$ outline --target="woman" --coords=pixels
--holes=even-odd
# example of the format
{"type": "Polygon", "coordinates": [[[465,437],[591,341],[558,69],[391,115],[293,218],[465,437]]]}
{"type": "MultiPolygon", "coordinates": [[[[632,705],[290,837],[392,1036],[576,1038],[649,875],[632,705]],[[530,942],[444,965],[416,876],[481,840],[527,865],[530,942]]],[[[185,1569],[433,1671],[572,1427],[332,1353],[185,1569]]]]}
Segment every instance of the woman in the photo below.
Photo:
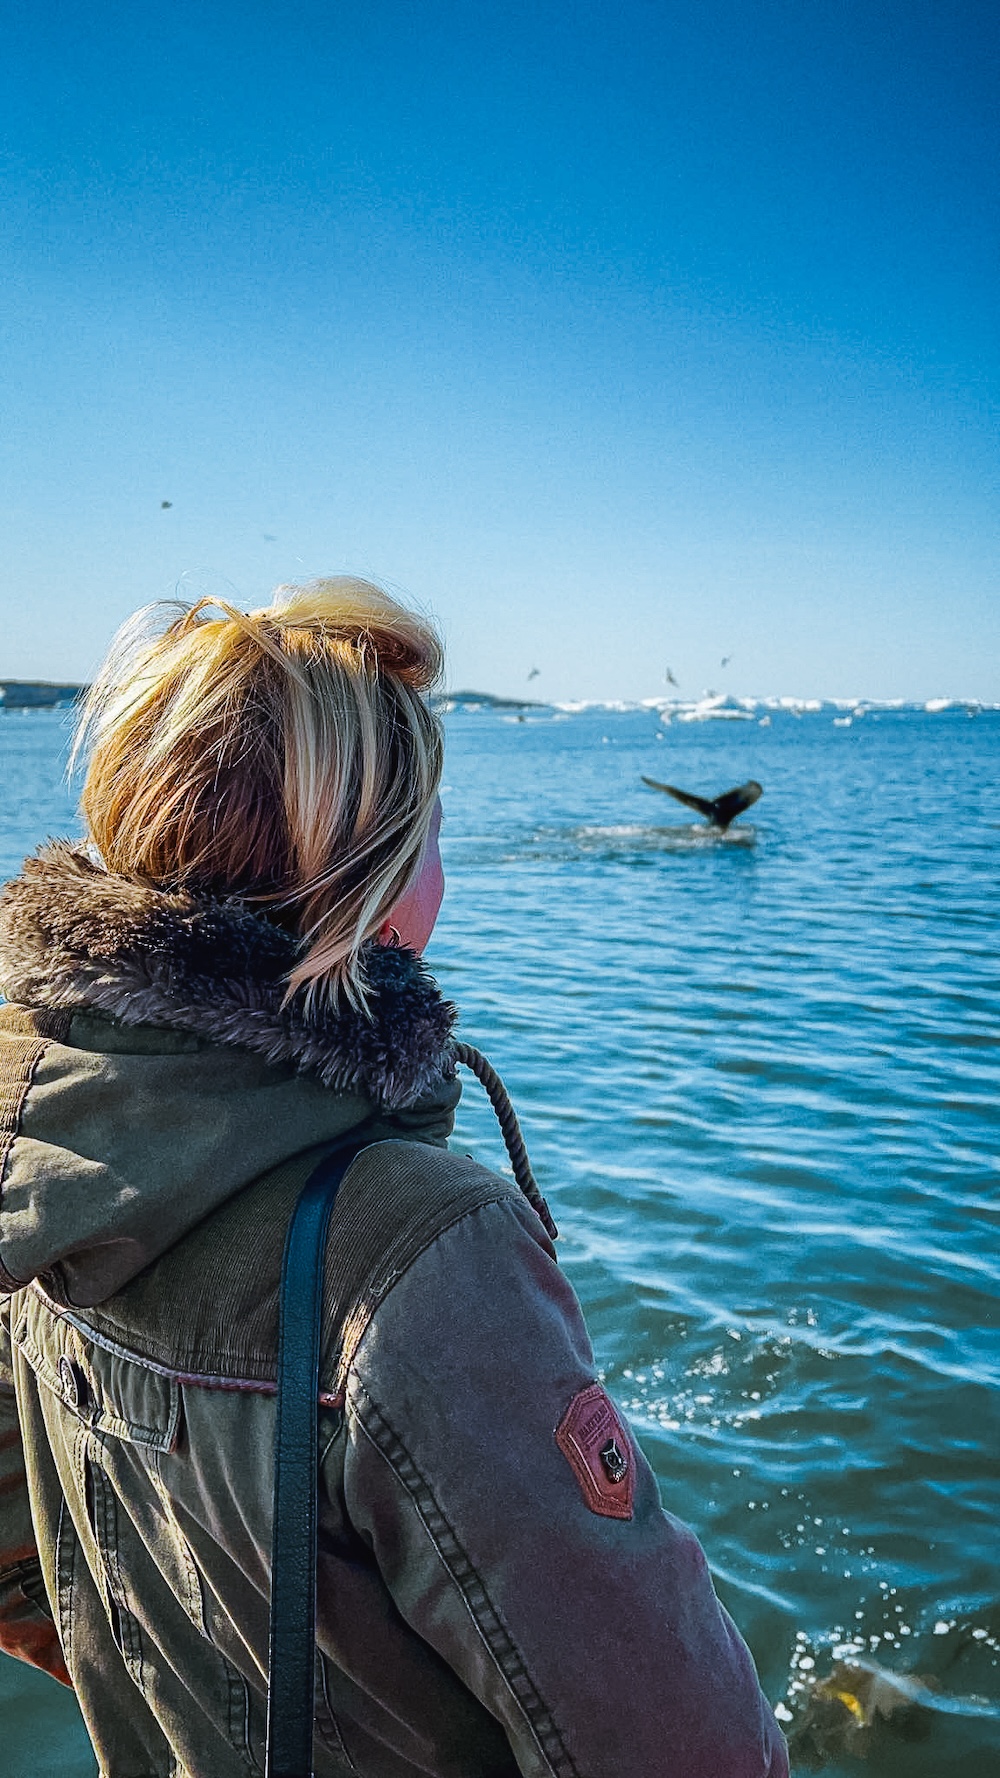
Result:
{"type": "Polygon", "coordinates": [[[650,1468],[596,1378],[578,1303],[557,1266],[541,1202],[446,1147],[457,1099],[453,1014],[420,962],[443,892],[437,840],[442,739],[427,697],[441,670],[439,645],[426,625],[369,584],[343,578],[280,591],[270,608],[250,615],[204,602],[174,616],[161,633],[129,627],[90,694],[85,714],[87,850],[49,844],[4,892],[0,917],[0,1181],[0,1644],[73,1686],[106,1778],[220,1778],[261,1770],[265,1723],[278,1279],[284,1230],[303,1180],[347,1136],[368,1143],[342,1185],[327,1244],[321,1402],[315,1772],[385,1778],[514,1778],[515,1773],[580,1778],[778,1778],[788,1770],[783,1742],[692,1534],[663,1512],[650,1468]]]}

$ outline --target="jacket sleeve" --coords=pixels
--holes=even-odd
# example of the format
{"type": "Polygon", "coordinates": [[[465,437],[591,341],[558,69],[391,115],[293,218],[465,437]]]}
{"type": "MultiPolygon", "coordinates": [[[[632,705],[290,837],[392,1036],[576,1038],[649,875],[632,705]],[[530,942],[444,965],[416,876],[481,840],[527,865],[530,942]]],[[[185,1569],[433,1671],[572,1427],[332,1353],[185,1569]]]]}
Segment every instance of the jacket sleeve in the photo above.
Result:
{"type": "Polygon", "coordinates": [[[348,1380],[345,1497],[351,1521],[370,1544],[399,1611],[504,1726],[520,1771],[528,1778],[618,1778],[627,1771],[649,1778],[788,1778],[786,1745],[759,1686],[750,1654],[715,1596],[702,1550],[690,1530],[663,1510],[651,1468],[599,1384],[579,1305],[533,1212],[509,1200],[473,1211],[436,1238],[395,1285],[366,1330],[348,1380]]]}
{"type": "Polygon", "coordinates": [[[47,1672],[68,1687],[72,1683],[65,1666],[60,1641],[49,1606],[34,1536],[20,1427],[12,1373],[8,1306],[0,1303],[0,1650],[47,1672]]]}

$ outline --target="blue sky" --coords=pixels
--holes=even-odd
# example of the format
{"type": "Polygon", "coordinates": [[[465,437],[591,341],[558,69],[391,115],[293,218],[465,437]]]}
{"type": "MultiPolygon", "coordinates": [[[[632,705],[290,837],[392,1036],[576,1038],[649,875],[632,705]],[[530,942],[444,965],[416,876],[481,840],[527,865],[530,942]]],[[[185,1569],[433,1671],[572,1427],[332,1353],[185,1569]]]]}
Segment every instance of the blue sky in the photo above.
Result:
{"type": "Polygon", "coordinates": [[[278,581],[344,569],[372,574],[438,615],[447,638],[452,683],[515,692],[555,697],[656,696],[669,663],[684,692],[1000,698],[1000,453],[997,429],[1000,22],[992,5],[861,0],[647,3],[314,6],[97,4],[90,10],[38,1],[8,11],[0,88],[4,141],[0,339],[0,501],[3,511],[0,676],[85,677],[120,619],[148,599],[213,592],[260,604],[278,581]]]}

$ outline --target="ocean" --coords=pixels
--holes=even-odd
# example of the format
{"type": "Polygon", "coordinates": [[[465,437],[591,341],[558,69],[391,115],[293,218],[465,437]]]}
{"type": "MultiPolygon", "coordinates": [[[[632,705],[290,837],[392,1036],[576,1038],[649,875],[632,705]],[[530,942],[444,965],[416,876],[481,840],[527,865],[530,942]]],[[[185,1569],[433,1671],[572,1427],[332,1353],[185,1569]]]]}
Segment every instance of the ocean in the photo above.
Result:
{"type": "MultiPolygon", "coordinates": [[[[627,1412],[658,1477],[665,1507],[694,1526],[791,1741],[795,1771],[839,1778],[993,1778],[1000,1773],[1000,1582],[998,1578],[997,1294],[1000,803],[1000,711],[965,707],[775,706],[664,722],[659,708],[455,709],[448,715],[442,847],[449,887],[427,960],[461,1011],[460,1034],[487,1051],[513,1094],[536,1173],[561,1230],[561,1259],[585,1306],[599,1374],[627,1412]],[[722,837],[641,781],[643,773],[710,796],[754,776],[764,796],[722,837]]],[[[0,878],[45,836],[78,831],[72,799],[61,778],[68,717],[56,711],[0,715],[0,878]]],[[[0,1658],[0,1778],[83,1778],[94,1771],[71,1697],[0,1658]]],[[[498,1167],[505,1154],[480,1088],[468,1078],[455,1145],[498,1167]]]]}

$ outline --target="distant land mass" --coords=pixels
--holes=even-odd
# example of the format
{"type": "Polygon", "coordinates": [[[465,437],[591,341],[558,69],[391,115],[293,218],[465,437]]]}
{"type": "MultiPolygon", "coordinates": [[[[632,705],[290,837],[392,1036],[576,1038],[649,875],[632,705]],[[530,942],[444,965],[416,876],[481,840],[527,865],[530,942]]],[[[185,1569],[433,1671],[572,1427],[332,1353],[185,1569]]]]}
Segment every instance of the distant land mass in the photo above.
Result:
{"type": "Polygon", "coordinates": [[[446,693],[439,701],[452,706],[459,705],[497,709],[513,709],[542,708],[546,707],[537,701],[523,698],[511,698],[474,690],[457,690],[446,693]]]}
{"type": "MultiPolygon", "coordinates": [[[[0,709],[58,708],[72,706],[90,689],[86,685],[41,681],[0,680],[0,709]]],[[[465,689],[443,694],[435,700],[437,705],[449,708],[458,705],[502,710],[509,709],[515,710],[546,707],[535,700],[505,697],[478,690],[465,689]]]]}
{"type": "MultiPolygon", "coordinates": [[[[42,681],[0,680],[0,709],[58,708],[71,706],[82,698],[88,689],[87,685],[42,681]]],[[[441,695],[436,701],[439,706],[453,707],[457,705],[495,709],[513,709],[544,708],[537,700],[505,697],[478,690],[463,689],[441,695]]]]}
{"type": "MultiPolygon", "coordinates": [[[[444,715],[454,710],[536,711],[555,710],[573,714],[600,707],[611,711],[648,710],[656,713],[663,724],[720,720],[770,723],[772,713],[796,717],[830,711],[839,726],[848,727],[867,714],[905,710],[934,714],[962,710],[972,717],[985,710],[1000,711],[1000,705],[973,699],[945,696],[922,700],[851,698],[743,697],[708,691],[693,699],[650,697],[639,700],[576,700],[554,703],[466,688],[437,694],[431,699],[434,708],[444,715]]],[[[5,710],[69,709],[82,700],[90,688],[87,684],[13,679],[0,681],[0,714],[5,710]]]]}
{"type": "Polygon", "coordinates": [[[88,689],[86,685],[40,681],[0,680],[0,708],[66,708],[77,702],[88,689]]]}

